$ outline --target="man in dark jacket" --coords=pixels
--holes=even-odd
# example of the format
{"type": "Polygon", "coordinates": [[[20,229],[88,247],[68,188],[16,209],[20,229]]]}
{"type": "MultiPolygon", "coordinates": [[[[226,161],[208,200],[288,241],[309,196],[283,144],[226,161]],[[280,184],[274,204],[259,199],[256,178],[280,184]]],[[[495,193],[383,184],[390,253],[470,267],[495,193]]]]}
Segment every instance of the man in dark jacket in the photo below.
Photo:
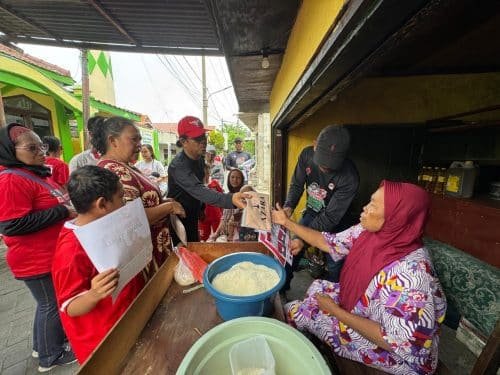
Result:
{"type": "MultiPolygon", "coordinates": [[[[313,145],[303,149],[300,155],[289,187],[289,191],[284,206],[285,211],[290,216],[300,200],[305,186],[307,197],[307,202],[300,223],[318,231],[335,232],[341,231],[353,224],[347,221],[346,213],[358,189],[359,183],[359,177],[358,172],[353,162],[346,158],[350,143],[350,136],[348,130],[342,126],[331,125],[322,130],[313,145]]],[[[287,269],[287,282],[284,287],[284,291],[288,289],[291,280],[300,260],[303,255],[304,242],[297,238],[292,241],[292,252],[294,256],[293,266],[287,269]]],[[[327,255],[328,280],[338,281],[341,267],[343,262],[335,262],[327,255]]]]}
{"type": "MultiPolygon", "coordinates": [[[[225,208],[245,208],[244,198],[249,194],[241,193],[234,193],[223,194],[211,189],[204,185],[205,163],[204,159],[207,145],[206,129],[200,119],[191,116],[187,116],[179,121],[178,126],[179,140],[176,144],[183,149],[172,161],[168,168],[168,197],[173,198],[182,205],[186,213],[186,217],[181,219],[186,229],[187,241],[192,242],[199,241],[198,220],[204,203],[214,206],[225,208]]],[[[178,239],[172,232],[174,243],[178,243],[178,239]]]]}

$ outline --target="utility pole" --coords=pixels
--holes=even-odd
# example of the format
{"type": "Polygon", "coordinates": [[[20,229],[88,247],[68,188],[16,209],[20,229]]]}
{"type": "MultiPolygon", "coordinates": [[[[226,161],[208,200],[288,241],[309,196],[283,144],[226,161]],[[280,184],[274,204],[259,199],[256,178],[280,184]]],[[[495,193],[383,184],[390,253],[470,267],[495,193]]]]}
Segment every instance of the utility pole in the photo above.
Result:
{"type": "Polygon", "coordinates": [[[88,62],[87,58],[88,50],[83,48],[81,51],[81,60],[82,82],[82,103],[83,125],[84,130],[83,133],[83,141],[85,150],[89,145],[89,141],[87,131],[87,125],[90,115],[89,90],[90,92],[89,85],[88,62]]]}
{"type": "Polygon", "coordinates": [[[208,114],[207,116],[208,108],[208,102],[207,93],[206,78],[205,57],[205,55],[202,55],[202,91],[203,101],[202,105],[203,115],[203,122],[204,126],[208,126],[208,114]]]}

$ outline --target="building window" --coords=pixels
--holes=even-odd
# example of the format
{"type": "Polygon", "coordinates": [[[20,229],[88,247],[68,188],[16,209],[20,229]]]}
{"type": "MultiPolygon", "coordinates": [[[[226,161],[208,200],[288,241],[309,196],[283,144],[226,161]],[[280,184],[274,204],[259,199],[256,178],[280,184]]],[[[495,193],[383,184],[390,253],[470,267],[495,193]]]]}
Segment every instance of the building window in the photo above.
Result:
{"type": "Polygon", "coordinates": [[[5,97],[3,98],[4,104],[4,110],[7,124],[15,122],[25,125],[31,129],[41,137],[53,134],[51,119],[51,114],[49,110],[31,99],[23,95],[17,95],[19,96],[5,97]]]}

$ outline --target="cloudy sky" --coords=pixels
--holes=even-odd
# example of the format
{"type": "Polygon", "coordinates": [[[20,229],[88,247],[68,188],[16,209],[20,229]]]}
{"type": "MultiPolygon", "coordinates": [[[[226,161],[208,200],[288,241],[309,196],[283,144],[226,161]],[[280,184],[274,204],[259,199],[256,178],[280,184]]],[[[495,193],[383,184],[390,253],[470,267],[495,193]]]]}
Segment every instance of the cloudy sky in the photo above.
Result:
{"type": "MultiPolygon", "coordinates": [[[[125,108],[148,115],[153,122],[176,122],[185,115],[193,115],[202,118],[201,57],[168,56],[164,55],[111,52],[115,87],[116,105],[125,108]]],[[[236,122],[237,104],[224,57],[206,57],[207,84],[209,95],[209,125],[218,125],[223,121],[236,122]]],[[[80,52],[76,49],[40,46],[22,44],[18,46],[29,54],[40,58],[69,70],[72,76],[77,82],[81,82],[80,52]]]]}

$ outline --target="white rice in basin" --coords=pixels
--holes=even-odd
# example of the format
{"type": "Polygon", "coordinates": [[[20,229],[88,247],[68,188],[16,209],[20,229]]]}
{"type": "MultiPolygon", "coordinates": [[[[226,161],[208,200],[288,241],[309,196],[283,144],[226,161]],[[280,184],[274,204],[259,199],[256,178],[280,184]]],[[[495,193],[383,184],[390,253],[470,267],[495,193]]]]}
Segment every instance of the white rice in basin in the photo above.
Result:
{"type": "Polygon", "coordinates": [[[258,265],[248,261],[235,263],[230,269],[215,276],[212,282],[213,287],[220,292],[231,295],[238,296],[249,296],[259,294],[268,291],[278,284],[280,279],[278,273],[273,269],[263,265],[258,265]]]}

